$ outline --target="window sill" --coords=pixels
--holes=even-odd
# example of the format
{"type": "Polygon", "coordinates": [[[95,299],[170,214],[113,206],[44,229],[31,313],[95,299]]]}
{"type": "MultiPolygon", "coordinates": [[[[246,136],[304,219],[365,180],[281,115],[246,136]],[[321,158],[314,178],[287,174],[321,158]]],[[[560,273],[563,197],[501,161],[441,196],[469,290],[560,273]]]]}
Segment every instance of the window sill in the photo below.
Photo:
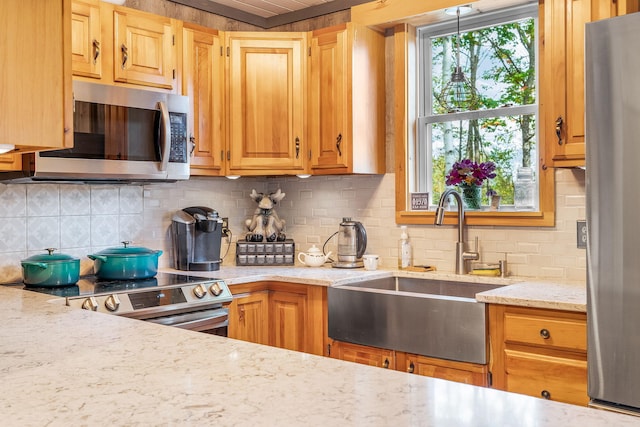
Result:
{"type": "MultiPolygon", "coordinates": [[[[473,226],[502,226],[525,227],[551,227],[555,225],[555,216],[553,212],[523,212],[469,211],[465,211],[465,224],[473,226]]],[[[410,224],[433,225],[435,220],[435,211],[396,211],[396,224],[410,224]]],[[[450,225],[457,224],[457,210],[446,211],[444,225],[450,225]]]]}

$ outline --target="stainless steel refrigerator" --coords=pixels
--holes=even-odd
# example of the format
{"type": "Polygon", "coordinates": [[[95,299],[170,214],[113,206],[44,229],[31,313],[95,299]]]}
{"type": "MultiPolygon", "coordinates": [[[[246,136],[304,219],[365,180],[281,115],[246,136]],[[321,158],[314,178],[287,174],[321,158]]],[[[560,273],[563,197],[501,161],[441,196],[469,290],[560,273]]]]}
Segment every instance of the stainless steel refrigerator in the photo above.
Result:
{"type": "Polygon", "coordinates": [[[588,362],[588,392],[593,404],[619,410],[640,413],[640,12],[587,24],[586,29],[585,85],[586,109],[586,182],[588,238],[587,250],[588,362]]]}

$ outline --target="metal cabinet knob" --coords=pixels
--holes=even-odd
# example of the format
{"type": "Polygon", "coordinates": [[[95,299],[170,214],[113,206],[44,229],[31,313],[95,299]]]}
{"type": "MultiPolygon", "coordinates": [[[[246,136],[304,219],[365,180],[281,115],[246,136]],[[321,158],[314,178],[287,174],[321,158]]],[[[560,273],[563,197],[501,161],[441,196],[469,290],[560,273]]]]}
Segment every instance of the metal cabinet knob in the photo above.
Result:
{"type": "Polygon", "coordinates": [[[390,364],[389,360],[390,359],[386,358],[385,359],[382,366],[383,368],[388,369],[390,364]]]}
{"type": "Polygon", "coordinates": [[[544,339],[548,339],[550,338],[550,334],[549,330],[545,329],[541,329],[540,332],[540,336],[544,339]]]}
{"type": "Polygon", "coordinates": [[[408,373],[414,373],[415,369],[415,366],[413,362],[410,362],[409,366],[407,370],[408,373]]]}
{"type": "Polygon", "coordinates": [[[551,394],[550,392],[546,390],[542,390],[541,395],[544,399],[550,400],[551,398],[551,394]]]}

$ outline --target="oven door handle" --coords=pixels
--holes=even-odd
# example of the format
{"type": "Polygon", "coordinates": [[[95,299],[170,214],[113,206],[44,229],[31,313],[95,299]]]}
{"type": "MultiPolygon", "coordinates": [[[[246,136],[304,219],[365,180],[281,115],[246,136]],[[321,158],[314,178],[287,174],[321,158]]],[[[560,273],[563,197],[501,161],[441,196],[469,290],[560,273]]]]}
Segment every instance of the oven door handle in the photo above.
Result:
{"type": "Polygon", "coordinates": [[[169,158],[171,143],[171,132],[170,117],[168,109],[164,102],[161,101],[157,103],[161,113],[160,120],[160,140],[159,142],[161,147],[160,156],[161,154],[160,171],[162,172],[166,171],[168,167],[169,158]]]}
{"type": "Polygon", "coordinates": [[[218,308],[216,309],[199,311],[195,312],[191,312],[175,315],[144,319],[146,321],[163,325],[196,331],[205,331],[228,326],[228,309],[224,308],[218,308]]]}

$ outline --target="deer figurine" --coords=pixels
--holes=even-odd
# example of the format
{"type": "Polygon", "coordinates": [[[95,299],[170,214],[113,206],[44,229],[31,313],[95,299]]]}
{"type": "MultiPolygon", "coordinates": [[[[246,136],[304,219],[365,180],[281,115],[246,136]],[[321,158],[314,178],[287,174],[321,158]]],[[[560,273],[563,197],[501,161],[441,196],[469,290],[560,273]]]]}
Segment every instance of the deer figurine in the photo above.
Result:
{"type": "Polygon", "coordinates": [[[279,189],[274,193],[266,195],[263,193],[257,193],[254,188],[249,196],[258,204],[252,218],[245,221],[246,227],[249,232],[246,236],[246,240],[258,242],[263,241],[273,242],[274,241],[284,241],[286,237],[283,232],[285,225],[285,220],[281,220],[273,207],[284,198],[285,194],[279,189]]]}

